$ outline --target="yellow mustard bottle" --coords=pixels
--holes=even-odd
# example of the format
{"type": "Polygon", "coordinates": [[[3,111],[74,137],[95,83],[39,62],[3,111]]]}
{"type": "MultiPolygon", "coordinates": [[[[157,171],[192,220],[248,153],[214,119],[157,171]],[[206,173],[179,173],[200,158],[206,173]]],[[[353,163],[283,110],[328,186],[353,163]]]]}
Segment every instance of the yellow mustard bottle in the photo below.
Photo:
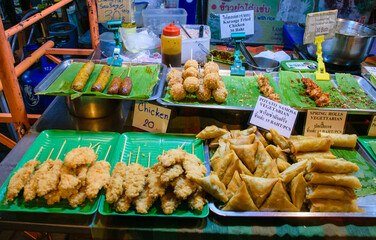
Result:
{"type": "Polygon", "coordinates": [[[162,63],[168,66],[169,67],[181,67],[181,60],[182,42],[182,38],[180,34],[180,29],[171,23],[169,25],[164,28],[163,29],[163,33],[161,36],[161,45],[162,59],[162,63]]]}

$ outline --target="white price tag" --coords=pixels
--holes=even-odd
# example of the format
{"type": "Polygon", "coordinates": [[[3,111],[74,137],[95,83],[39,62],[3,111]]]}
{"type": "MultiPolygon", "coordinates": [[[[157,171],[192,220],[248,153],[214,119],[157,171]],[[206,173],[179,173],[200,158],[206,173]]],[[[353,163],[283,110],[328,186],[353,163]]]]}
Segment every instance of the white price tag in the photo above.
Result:
{"type": "Polygon", "coordinates": [[[317,136],[318,131],[319,132],[342,134],[344,130],[345,121],[346,121],[347,112],[341,111],[328,111],[312,110],[308,110],[304,133],[304,136],[317,136]]]}
{"type": "Polygon", "coordinates": [[[281,135],[287,138],[289,138],[293,129],[294,124],[298,113],[298,111],[290,107],[276,102],[264,97],[260,96],[259,97],[252,115],[250,119],[249,123],[268,130],[272,128],[276,130],[281,135]]]}
{"type": "Polygon", "coordinates": [[[322,35],[324,35],[325,40],[333,38],[335,36],[337,21],[337,16],[338,10],[328,10],[330,11],[326,11],[311,13],[307,14],[305,31],[303,41],[304,44],[313,43],[315,39],[315,37],[322,35]]]}
{"type": "Polygon", "coordinates": [[[136,101],[134,111],[133,121],[132,126],[151,132],[166,133],[167,129],[170,118],[171,110],[163,107],[148,103],[136,101]]]}
{"type": "Polygon", "coordinates": [[[245,32],[246,35],[250,35],[254,34],[254,10],[249,10],[251,11],[245,11],[230,13],[220,14],[220,24],[221,38],[231,38],[231,33],[238,32],[245,32]]]}
{"type": "Polygon", "coordinates": [[[365,68],[369,73],[374,75],[375,77],[376,75],[376,67],[373,67],[365,66],[365,68]]]}
{"type": "Polygon", "coordinates": [[[376,136],[376,115],[374,115],[372,119],[372,121],[369,128],[368,135],[369,136],[376,136]]]}

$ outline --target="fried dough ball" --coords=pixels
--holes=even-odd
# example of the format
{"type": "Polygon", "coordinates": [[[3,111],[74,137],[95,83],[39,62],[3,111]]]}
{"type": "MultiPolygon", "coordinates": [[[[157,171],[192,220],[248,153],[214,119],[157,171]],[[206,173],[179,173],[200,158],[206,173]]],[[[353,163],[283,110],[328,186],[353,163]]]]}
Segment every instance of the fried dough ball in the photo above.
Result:
{"type": "Polygon", "coordinates": [[[199,88],[199,80],[195,77],[189,77],[185,79],[183,85],[184,89],[188,92],[192,93],[196,92],[199,88]]]}
{"type": "Polygon", "coordinates": [[[225,88],[226,89],[225,85],[223,81],[219,81],[218,84],[218,88],[225,88]]]}
{"type": "Polygon", "coordinates": [[[205,76],[203,82],[204,86],[205,86],[210,89],[214,89],[218,88],[218,83],[220,78],[219,77],[218,73],[210,73],[206,75],[205,76]]]}
{"type": "Polygon", "coordinates": [[[221,87],[219,88],[218,88],[212,91],[212,95],[213,95],[215,101],[220,103],[225,102],[228,95],[228,93],[226,89],[227,88],[223,88],[221,87]]]}
{"type": "Polygon", "coordinates": [[[171,87],[170,92],[171,95],[175,101],[179,101],[185,98],[186,96],[186,92],[183,86],[184,85],[180,83],[176,83],[171,87]]]}
{"type": "Polygon", "coordinates": [[[219,68],[218,64],[217,64],[213,62],[207,62],[204,67],[204,75],[206,75],[210,73],[217,73],[219,72],[219,68]]]}
{"type": "Polygon", "coordinates": [[[181,78],[182,72],[177,69],[172,69],[167,75],[167,81],[169,82],[171,80],[176,77],[181,78]]]}
{"type": "Polygon", "coordinates": [[[197,77],[198,75],[198,69],[197,69],[193,67],[191,67],[187,68],[187,69],[183,71],[182,75],[183,79],[185,79],[189,77],[197,77]]]}
{"type": "Polygon", "coordinates": [[[198,69],[198,62],[196,60],[190,59],[192,60],[188,60],[184,65],[184,70],[189,69],[187,68],[194,67],[192,68],[198,69]]]}
{"type": "Polygon", "coordinates": [[[208,101],[211,99],[211,90],[203,85],[204,84],[200,84],[199,88],[196,93],[196,96],[199,101],[207,102],[208,101]]]}
{"type": "Polygon", "coordinates": [[[171,88],[174,84],[179,83],[183,84],[183,80],[181,76],[175,76],[168,82],[168,86],[171,88]]]}

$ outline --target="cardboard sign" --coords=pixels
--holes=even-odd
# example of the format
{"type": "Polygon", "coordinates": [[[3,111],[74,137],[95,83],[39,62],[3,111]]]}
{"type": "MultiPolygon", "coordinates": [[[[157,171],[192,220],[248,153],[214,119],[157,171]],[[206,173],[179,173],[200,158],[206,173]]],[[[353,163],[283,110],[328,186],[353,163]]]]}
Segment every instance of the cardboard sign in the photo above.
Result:
{"type": "Polygon", "coordinates": [[[171,110],[166,108],[144,102],[136,101],[134,111],[133,121],[132,126],[151,132],[165,133],[167,129],[170,118],[171,110]]]}
{"type": "Polygon", "coordinates": [[[328,111],[312,110],[308,110],[307,115],[306,123],[304,132],[304,136],[317,136],[317,133],[320,132],[342,134],[344,130],[344,126],[346,118],[347,112],[341,111],[328,111]]]}
{"type": "Polygon", "coordinates": [[[97,0],[98,18],[98,22],[103,23],[107,23],[107,21],[112,20],[116,20],[121,19],[123,24],[124,23],[131,23],[131,22],[133,18],[132,13],[133,15],[132,6],[132,1],[128,0],[97,0]]]}
{"type": "Polygon", "coordinates": [[[331,11],[326,11],[307,14],[306,24],[303,42],[304,44],[313,43],[314,43],[315,37],[322,35],[324,35],[325,40],[333,38],[335,36],[337,21],[337,16],[338,10],[329,10],[331,11]]]}
{"type": "Polygon", "coordinates": [[[264,129],[270,130],[272,128],[276,130],[281,135],[287,138],[289,138],[293,129],[294,124],[298,113],[298,111],[290,107],[276,102],[264,97],[260,96],[259,97],[249,123],[255,125],[264,129]]]}
{"type": "Polygon", "coordinates": [[[220,14],[220,22],[221,38],[231,38],[231,33],[238,32],[245,32],[246,35],[250,35],[254,34],[254,11],[252,10],[250,11],[246,11],[236,12],[232,13],[220,14]]]}
{"type": "Polygon", "coordinates": [[[372,119],[372,121],[369,127],[368,136],[376,136],[376,115],[374,115],[372,119]]]}

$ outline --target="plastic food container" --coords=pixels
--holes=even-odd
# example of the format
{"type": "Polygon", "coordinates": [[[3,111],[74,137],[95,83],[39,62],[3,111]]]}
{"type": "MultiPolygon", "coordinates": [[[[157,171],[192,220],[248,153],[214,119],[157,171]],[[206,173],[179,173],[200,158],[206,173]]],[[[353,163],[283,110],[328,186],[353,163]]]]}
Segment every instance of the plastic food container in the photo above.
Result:
{"type": "Polygon", "coordinates": [[[182,29],[180,33],[182,36],[182,57],[181,61],[183,65],[186,61],[191,59],[191,48],[192,50],[192,59],[196,59],[199,63],[206,61],[206,54],[202,51],[198,45],[198,43],[201,43],[209,52],[210,50],[210,42],[211,36],[210,27],[206,25],[183,25],[184,29],[185,28],[192,38],[191,40],[182,29]],[[199,32],[200,26],[203,26],[203,37],[199,39],[199,32]]]}
{"type": "Polygon", "coordinates": [[[187,13],[184,9],[180,8],[170,9],[165,8],[155,9],[151,9],[147,8],[147,9],[142,10],[142,14],[144,27],[152,28],[150,29],[158,36],[162,35],[163,28],[171,23],[178,25],[178,23],[182,24],[186,24],[187,18],[187,13]]]}

